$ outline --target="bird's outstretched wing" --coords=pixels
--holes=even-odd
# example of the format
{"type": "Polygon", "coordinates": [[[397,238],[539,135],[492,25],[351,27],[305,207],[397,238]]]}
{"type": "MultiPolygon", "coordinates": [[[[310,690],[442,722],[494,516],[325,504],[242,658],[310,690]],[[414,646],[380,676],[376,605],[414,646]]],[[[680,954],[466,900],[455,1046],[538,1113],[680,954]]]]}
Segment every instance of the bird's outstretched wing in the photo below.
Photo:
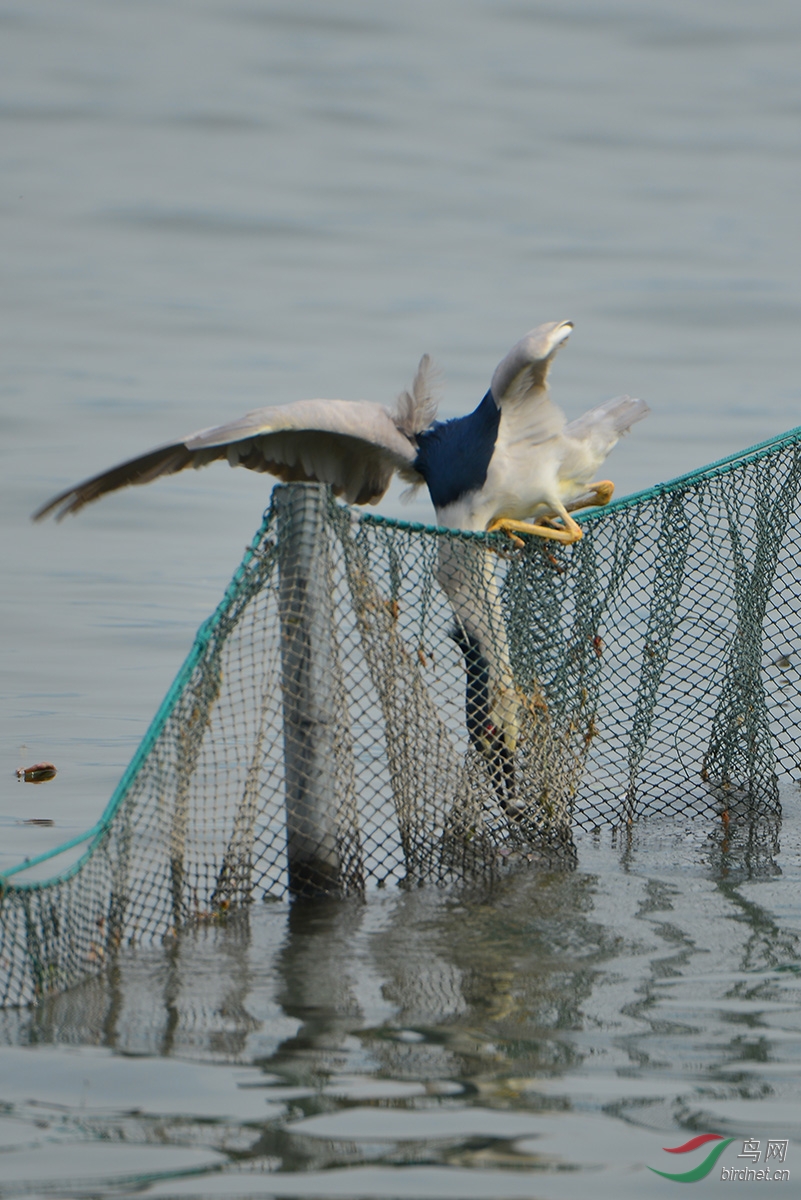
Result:
{"type": "Polygon", "coordinates": [[[286,482],[311,481],[327,483],[349,503],[375,503],[386,491],[396,470],[412,484],[421,481],[413,466],[417,451],[415,437],[433,418],[433,402],[428,384],[430,361],[424,355],[411,390],[400,395],[394,415],[378,404],[364,401],[308,400],[256,410],[234,421],[200,431],[121,464],[72,487],[52,498],[33,515],[36,521],[54,512],[59,520],[101,496],[128,485],[136,485],[192,467],[198,468],[216,460],[226,460],[232,465],[272,474],[286,482]]]}
{"type": "Polygon", "coordinates": [[[514,424],[516,437],[532,445],[541,443],[561,433],[565,424],[564,414],[550,399],[547,386],[547,375],[555,353],[572,332],[573,324],[567,320],[544,324],[532,330],[514,346],[496,368],[491,381],[492,396],[503,413],[507,425],[514,424]]]}

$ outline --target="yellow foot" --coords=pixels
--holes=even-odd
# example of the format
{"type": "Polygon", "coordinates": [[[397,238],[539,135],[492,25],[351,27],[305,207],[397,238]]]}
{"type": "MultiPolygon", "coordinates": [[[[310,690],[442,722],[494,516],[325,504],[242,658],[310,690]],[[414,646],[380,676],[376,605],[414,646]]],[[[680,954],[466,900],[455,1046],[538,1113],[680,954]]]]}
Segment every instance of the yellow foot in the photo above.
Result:
{"type": "Polygon", "coordinates": [[[614,493],[614,489],[615,485],[612,481],[607,480],[603,481],[599,481],[591,485],[591,489],[595,492],[597,497],[596,504],[600,506],[604,505],[610,502],[614,493]]]}
{"type": "Polygon", "coordinates": [[[590,483],[587,488],[587,495],[581,497],[566,506],[568,511],[574,511],[581,508],[596,506],[603,506],[609,503],[614,492],[614,482],[607,480],[590,483]]]}
{"type": "Polygon", "coordinates": [[[583,535],[580,525],[570,518],[569,514],[565,510],[564,515],[560,514],[562,525],[544,523],[551,518],[542,518],[536,522],[532,523],[503,518],[492,521],[487,528],[487,532],[504,531],[516,545],[522,547],[525,543],[515,534],[523,533],[547,539],[555,540],[563,544],[572,544],[580,540],[583,535]]]}

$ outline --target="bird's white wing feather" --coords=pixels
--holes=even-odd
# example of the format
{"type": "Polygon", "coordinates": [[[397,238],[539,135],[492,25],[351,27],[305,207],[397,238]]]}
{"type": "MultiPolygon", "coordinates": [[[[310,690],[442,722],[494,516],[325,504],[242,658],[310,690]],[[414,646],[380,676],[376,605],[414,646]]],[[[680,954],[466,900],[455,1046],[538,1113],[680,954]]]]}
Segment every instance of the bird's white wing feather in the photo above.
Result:
{"type": "Polygon", "coordinates": [[[417,476],[412,467],[417,448],[383,407],[369,402],[310,400],[254,411],[230,423],[195,432],[179,442],[163,446],[102,473],[57,495],[34,514],[36,520],[56,511],[59,519],[106,493],[131,484],[141,484],[191,466],[199,467],[224,458],[232,465],[273,474],[285,481],[316,481],[330,484],[335,492],[353,504],[375,502],[384,494],[396,469],[413,482],[417,476]]]}
{"type": "Polygon", "coordinates": [[[589,411],[566,426],[564,432],[564,455],[560,471],[560,478],[563,482],[573,480],[577,487],[586,486],[596,474],[611,450],[632,425],[646,416],[650,410],[644,401],[626,396],[622,396],[606,402],[589,411]]]}
{"type": "Polygon", "coordinates": [[[632,425],[646,416],[650,410],[646,402],[625,395],[606,402],[589,411],[567,425],[564,432],[568,437],[583,439],[593,434],[610,438],[610,448],[632,425]]]}
{"type": "Polygon", "coordinates": [[[502,413],[502,422],[510,432],[513,426],[516,436],[525,441],[527,445],[537,445],[562,433],[565,422],[564,414],[550,399],[547,386],[547,375],[555,353],[568,337],[573,327],[572,322],[563,321],[544,324],[532,330],[512,348],[495,370],[491,384],[491,393],[502,413]]]}

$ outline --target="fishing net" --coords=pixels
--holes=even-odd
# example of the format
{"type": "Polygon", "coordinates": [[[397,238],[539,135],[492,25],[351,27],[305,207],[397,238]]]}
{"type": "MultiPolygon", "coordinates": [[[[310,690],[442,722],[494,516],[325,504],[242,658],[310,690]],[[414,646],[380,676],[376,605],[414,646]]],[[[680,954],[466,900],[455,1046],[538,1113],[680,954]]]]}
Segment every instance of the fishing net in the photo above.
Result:
{"type": "Polygon", "coordinates": [[[118,948],[173,936],[188,923],[216,922],[250,902],[291,894],[362,894],[367,887],[493,877],[532,862],[571,862],[576,828],[626,827],[646,816],[708,816],[722,822],[777,818],[779,774],[797,775],[801,719],[795,652],[801,607],[797,585],[801,429],[695,474],[582,515],[584,539],[570,548],[532,538],[519,550],[503,535],[464,534],[353,513],[316,484],[277,486],[270,509],[216,613],[200,627],[194,646],[102,818],[90,832],[61,848],[78,859],[45,881],[26,881],[25,872],[49,854],[0,875],[0,1005],[29,1003],[100,971],[118,948]]]}

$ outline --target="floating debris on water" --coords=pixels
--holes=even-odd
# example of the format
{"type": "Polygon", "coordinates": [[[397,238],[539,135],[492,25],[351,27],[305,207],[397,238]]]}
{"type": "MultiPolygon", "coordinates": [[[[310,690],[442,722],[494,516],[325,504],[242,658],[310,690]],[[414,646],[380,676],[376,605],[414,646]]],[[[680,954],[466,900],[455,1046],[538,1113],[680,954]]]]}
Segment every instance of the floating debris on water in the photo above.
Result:
{"type": "Polygon", "coordinates": [[[39,784],[53,779],[57,773],[56,767],[51,763],[41,762],[26,768],[21,767],[17,769],[16,774],[19,781],[29,783],[39,784]]]}

